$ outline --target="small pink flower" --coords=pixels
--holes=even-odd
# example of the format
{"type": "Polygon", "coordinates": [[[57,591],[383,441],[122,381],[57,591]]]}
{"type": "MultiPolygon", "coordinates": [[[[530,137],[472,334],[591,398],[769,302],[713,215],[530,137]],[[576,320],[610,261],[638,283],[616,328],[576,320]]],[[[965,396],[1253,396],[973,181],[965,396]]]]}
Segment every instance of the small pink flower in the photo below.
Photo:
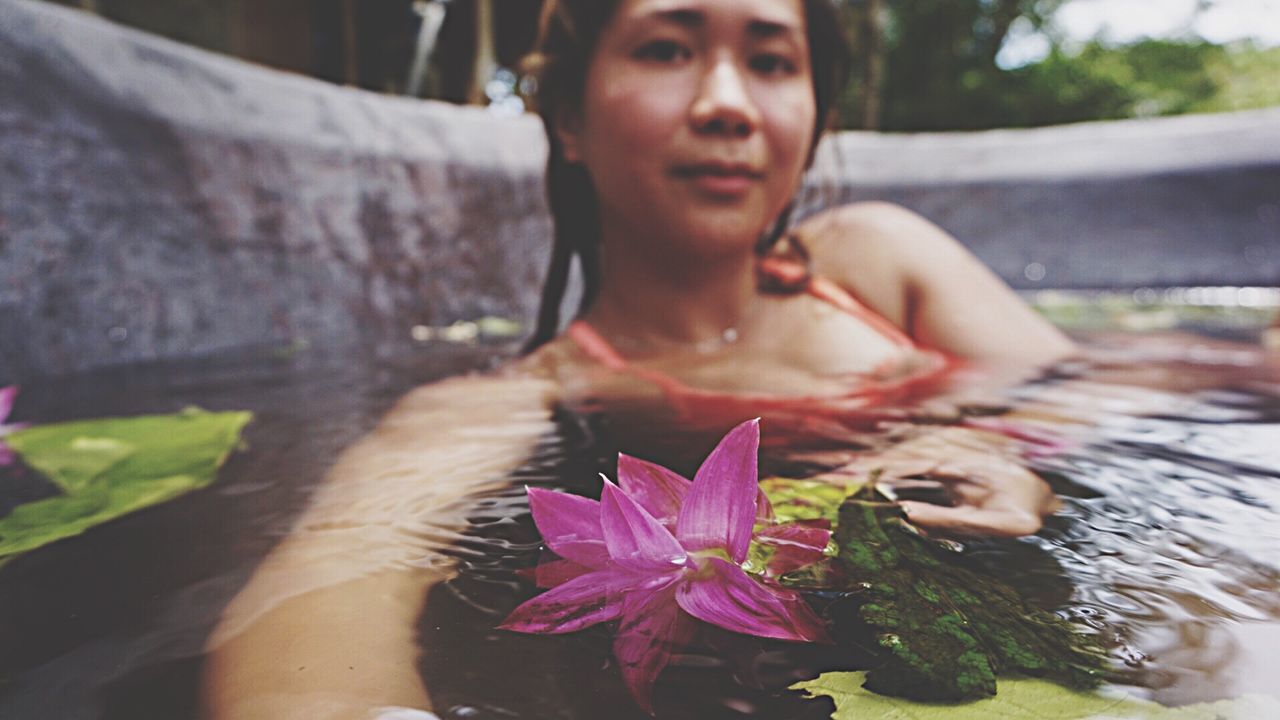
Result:
{"type": "MultiPolygon", "coordinates": [[[[547,546],[564,559],[538,567],[537,584],[555,588],[517,607],[500,627],[526,633],[567,633],[615,619],[619,624],[613,647],[623,677],[635,700],[649,712],[651,687],[674,650],[691,640],[698,619],[735,632],[784,640],[830,642],[824,625],[795,591],[762,583],[742,569],[757,519],[772,518],[772,511],[757,484],[758,419],[739,425],[725,436],[699,469],[692,482],[663,467],[621,454],[618,461],[619,486],[605,479],[601,501],[534,488],[527,489],[532,514],[547,546]]],[[[769,571],[773,576],[820,558],[831,533],[821,528],[776,526],[762,531],[760,541],[774,543],[781,565],[769,571]]]]}
{"type": "MultiPolygon", "coordinates": [[[[27,423],[11,424],[4,423],[10,414],[18,391],[18,386],[8,386],[0,389],[0,438],[10,434],[13,432],[27,427],[27,423]]],[[[16,458],[14,452],[0,439],[0,467],[12,464],[16,458]]]]}

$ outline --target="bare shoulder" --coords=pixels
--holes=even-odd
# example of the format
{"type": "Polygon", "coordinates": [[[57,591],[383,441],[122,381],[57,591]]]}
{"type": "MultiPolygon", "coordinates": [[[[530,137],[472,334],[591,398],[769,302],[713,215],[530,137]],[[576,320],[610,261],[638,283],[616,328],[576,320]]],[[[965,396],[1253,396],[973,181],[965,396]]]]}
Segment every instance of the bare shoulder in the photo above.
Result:
{"type": "Polygon", "coordinates": [[[848,204],[824,211],[808,218],[797,226],[796,233],[812,253],[815,272],[842,285],[894,323],[904,328],[908,326],[912,291],[929,269],[972,260],[966,250],[949,234],[922,216],[902,206],[883,201],[868,201],[848,204]]]}
{"type": "Polygon", "coordinates": [[[815,262],[831,265],[827,270],[832,274],[839,274],[842,264],[846,266],[850,260],[862,265],[870,260],[887,268],[895,265],[902,269],[910,268],[923,258],[935,257],[937,252],[949,254],[964,251],[959,242],[944,230],[914,211],[896,204],[880,201],[868,201],[844,205],[821,212],[807,219],[797,227],[797,231],[814,253],[815,262]]]}
{"type": "Polygon", "coordinates": [[[812,252],[815,272],[829,277],[923,344],[963,357],[1041,362],[1064,356],[1075,349],[1068,339],[1030,309],[1008,286],[954,237],[919,214],[900,206],[883,202],[862,202],[835,208],[810,217],[796,231],[812,252]]]}
{"type": "Polygon", "coordinates": [[[834,224],[842,229],[870,233],[891,232],[905,224],[927,222],[917,213],[903,206],[887,201],[872,200],[843,204],[820,212],[807,219],[803,224],[834,224]]]}

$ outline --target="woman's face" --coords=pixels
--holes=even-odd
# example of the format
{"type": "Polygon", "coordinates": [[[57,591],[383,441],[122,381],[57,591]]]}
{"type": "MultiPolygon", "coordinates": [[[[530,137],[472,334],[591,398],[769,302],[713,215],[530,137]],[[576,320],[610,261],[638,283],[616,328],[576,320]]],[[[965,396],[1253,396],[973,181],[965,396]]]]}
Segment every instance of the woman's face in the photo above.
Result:
{"type": "Polygon", "coordinates": [[[795,191],[807,160],[816,114],[802,0],[624,0],[599,39],[588,74],[581,111],[562,118],[559,130],[567,161],[585,163],[598,195],[606,243],[629,237],[649,243],[663,243],[698,255],[711,256],[748,248],[777,217],[795,191]]]}

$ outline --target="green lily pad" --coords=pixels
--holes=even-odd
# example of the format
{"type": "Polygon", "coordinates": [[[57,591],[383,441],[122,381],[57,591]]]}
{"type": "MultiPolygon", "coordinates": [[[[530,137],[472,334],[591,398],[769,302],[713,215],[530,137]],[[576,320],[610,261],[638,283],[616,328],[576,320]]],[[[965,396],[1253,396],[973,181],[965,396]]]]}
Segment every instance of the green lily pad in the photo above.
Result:
{"type": "Polygon", "coordinates": [[[0,562],[140,509],[161,503],[212,483],[221,464],[239,442],[240,432],[253,416],[247,412],[212,413],[192,408],[178,414],[81,421],[39,426],[15,432],[4,439],[28,466],[43,474],[65,494],[20,505],[0,521],[0,562]]]}
{"type": "Polygon", "coordinates": [[[1022,678],[1001,679],[998,694],[992,697],[961,703],[926,703],[876,694],[864,688],[866,677],[865,672],[828,672],[815,679],[794,684],[791,689],[805,692],[808,697],[830,696],[837,706],[831,720],[987,720],[994,718],[1009,720],[1085,720],[1091,718],[1121,720],[1218,720],[1222,718],[1251,718],[1280,717],[1280,699],[1254,695],[1228,700],[1171,708],[1147,701],[1126,697],[1110,697],[1094,692],[1073,690],[1045,680],[1022,678]]]}
{"type": "Polygon", "coordinates": [[[857,617],[874,633],[874,641],[885,654],[885,663],[867,673],[867,688],[877,693],[928,701],[954,701],[996,695],[997,677],[1015,674],[1044,678],[1081,689],[1096,686],[1102,676],[1106,658],[1093,636],[1084,634],[1072,624],[1027,602],[1011,586],[992,576],[967,568],[958,559],[912,531],[896,505],[852,499],[840,506],[835,542],[849,589],[858,591],[857,617]]]}

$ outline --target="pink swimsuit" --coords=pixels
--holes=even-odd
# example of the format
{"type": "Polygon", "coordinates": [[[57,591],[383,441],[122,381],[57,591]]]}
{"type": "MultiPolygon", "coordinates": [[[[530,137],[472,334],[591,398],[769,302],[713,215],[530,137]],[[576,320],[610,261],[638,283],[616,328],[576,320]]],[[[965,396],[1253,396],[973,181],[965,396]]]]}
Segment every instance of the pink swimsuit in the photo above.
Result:
{"type": "Polygon", "coordinates": [[[756,392],[730,393],[694,388],[665,373],[632,365],[587,322],[576,319],[565,332],[582,352],[613,371],[625,372],[658,386],[677,414],[677,421],[700,427],[726,426],[754,416],[764,416],[770,421],[764,439],[766,445],[789,443],[802,439],[850,440],[888,419],[903,419],[902,405],[937,392],[961,363],[939,352],[922,348],[896,326],[863,305],[842,287],[824,278],[800,276],[791,263],[762,261],[760,271],[783,280],[799,280],[803,290],[862,321],[897,347],[914,350],[924,361],[919,366],[890,380],[874,380],[874,374],[839,396],[785,396],[756,392]]]}

